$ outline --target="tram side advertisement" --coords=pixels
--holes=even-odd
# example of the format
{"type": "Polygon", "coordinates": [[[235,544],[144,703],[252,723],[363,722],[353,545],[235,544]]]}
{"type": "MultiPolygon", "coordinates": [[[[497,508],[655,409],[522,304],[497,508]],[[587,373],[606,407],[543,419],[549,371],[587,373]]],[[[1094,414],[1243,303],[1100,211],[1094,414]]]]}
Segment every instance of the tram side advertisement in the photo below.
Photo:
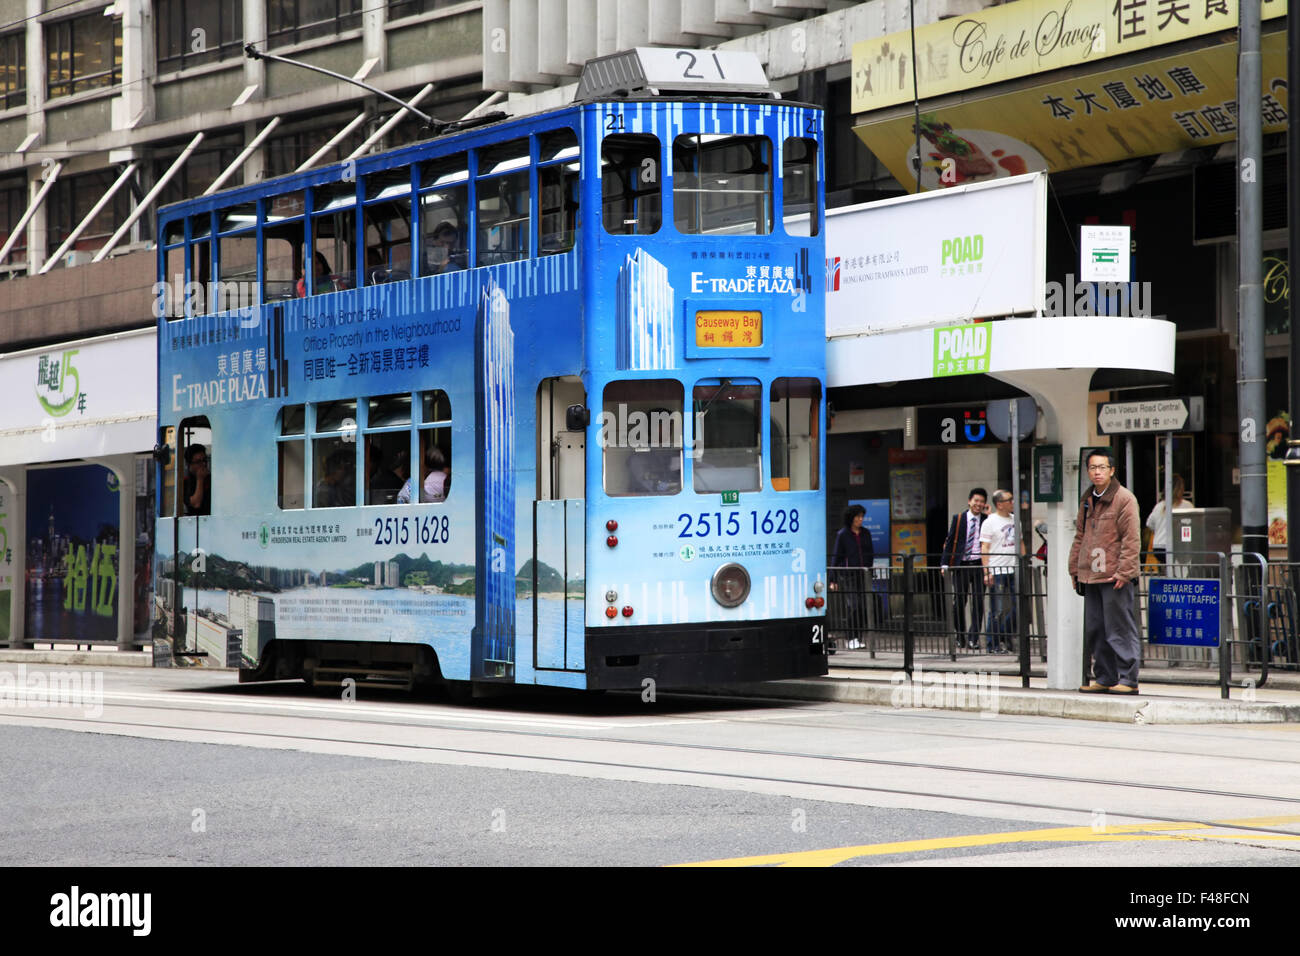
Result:
{"type": "MultiPolygon", "coordinates": [[[[155,657],[169,662],[180,645],[207,655],[183,660],[211,666],[255,667],[271,639],[429,643],[448,679],[470,678],[469,634],[476,621],[476,591],[484,586],[476,561],[474,338],[487,310],[508,326],[510,310],[525,314],[545,294],[551,308],[577,285],[571,273],[527,287],[503,269],[488,276],[435,276],[404,284],[266,305],[257,316],[213,316],[167,324],[160,332],[160,403],[166,424],[203,416],[211,425],[212,515],[160,520],[156,560],[155,657]],[[389,441],[390,460],[374,463],[379,425],[365,416],[368,400],[413,393],[417,396],[401,427],[389,441]],[[400,485],[389,475],[398,464],[392,448],[413,448],[415,460],[406,464],[415,503],[328,507],[355,501],[358,482],[365,500],[380,485],[400,485]],[[447,458],[441,496],[433,494],[420,460],[435,443],[447,458]],[[314,408],[315,432],[281,419],[281,409],[314,408]],[[314,470],[309,508],[301,464],[308,459],[314,470]],[[298,462],[282,482],[283,462],[298,462]]],[[[571,344],[523,328],[513,340],[520,365],[503,369],[502,379],[519,389],[507,428],[532,432],[534,399],[526,384],[571,344]]],[[[521,442],[513,462],[520,505],[506,515],[495,532],[512,539],[515,527],[530,529],[535,472],[531,442],[521,442]]],[[[509,593],[531,585],[531,571],[501,567],[509,593]]],[[[516,547],[515,562],[531,558],[531,547],[516,547]]]]}

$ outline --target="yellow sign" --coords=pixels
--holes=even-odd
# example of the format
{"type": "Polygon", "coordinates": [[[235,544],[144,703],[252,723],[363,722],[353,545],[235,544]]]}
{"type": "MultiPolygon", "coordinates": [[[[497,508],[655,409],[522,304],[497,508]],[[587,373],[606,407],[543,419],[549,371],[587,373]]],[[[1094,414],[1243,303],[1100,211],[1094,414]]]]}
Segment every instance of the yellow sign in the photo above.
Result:
{"type": "MultiPolygon", "coordinates": [[[[1237,136],[1236,44],[1222,45],[1063,81],[968,101],[921,116],[922,188],[931,189],[1043,170],[1057,171],[1231,141],[1237,136]]],[[[854,131],[906,189],[915,184],[913,117],[909,114],[857,127],[854,131]]],[[[1284,32],[1263,38],[1262,123],[1266,133],[1285,130],[1288,112],[1284,32]]]]}
{"type": "Polygon", "coordinates": [[[746,348],[762,346],[762,312],[754,311],[707,310],[695,312],[695,344],[701,347],[746,348]]]}
{"type": "MultiPolygon", "coordinates": [[[[1075,67],[1111,57],[1237,28],[1238,0],[1019,0],[963,17],[954,17],[916,29],[917,88],[922,99],[1067,67],[1075,67]]],[[[858,42],[852,52],[852,111],[857,114],[913,100],[912,43],[909,31],[902,32],[858,42]]],[[[1262,18],[1282,17],[1287,11],[1287,0],[1262,0],[1262,18]]]]}

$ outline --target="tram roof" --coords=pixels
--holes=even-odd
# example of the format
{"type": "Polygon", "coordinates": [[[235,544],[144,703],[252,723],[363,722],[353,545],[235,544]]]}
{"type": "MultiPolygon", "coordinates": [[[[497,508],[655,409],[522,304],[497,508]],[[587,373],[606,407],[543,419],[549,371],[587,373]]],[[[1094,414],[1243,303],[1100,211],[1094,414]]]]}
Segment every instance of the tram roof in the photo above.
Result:
{"type": "MultiPolygon", "coordinates": [[[[779,106],[797,109],[822,109],[820,105],[796,101],[767,99],[733,92],[726,95],[663,95],[647,90],[601,96],[596,99],[573,103],[522,116],[509,116],[498,111],[480,118],[480,122],[452,122],[440,133],[407,145],[357,158],[354,162],[356,175],[361,176],[408,163],[427,160],[432,146],[440,154],[478,147],[529,133],[536,126],[551,123],[566,114],[576,114],[585,108],[602,104],[653,103],[668,105],[685,103],[738,104],[753,106],[779,106]]],[[[160,207],[159,220],[173,221],[178,218],[307,187],[340,182],[347,160],[248,184],[228,187],[212,194],[189,198],[160,207]]]]}

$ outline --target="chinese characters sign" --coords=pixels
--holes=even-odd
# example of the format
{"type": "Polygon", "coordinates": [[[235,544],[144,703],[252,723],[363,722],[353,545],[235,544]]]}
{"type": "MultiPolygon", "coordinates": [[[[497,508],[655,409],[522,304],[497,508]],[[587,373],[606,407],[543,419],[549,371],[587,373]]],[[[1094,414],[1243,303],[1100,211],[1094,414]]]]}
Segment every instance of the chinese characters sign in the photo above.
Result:
{"type": "MultiPolygon", "coordinates": [[[[1057,69],[1091,64],[1104,59],[1237,28],[1237,0],[1021,0],[1015,3],[988,8],[966,17],[953,17],[916,29],[916,69],[919,94],[922,99],[1057,69]]],[[[855,43],[852,55],[852,112],[862,113],[912,100],[911,41],[907,31],[855,43]]],[[[1262,18],[1269,19],[1286,15],[1286,0],[1262,0],[1262,18]]]]}
{"type": "MultiPolygon", "coordinates": [[[[941,164],[946,156],[944,143],[960,142],[967,174],[961,181],[981,181],[1004,175],[996,164],[1011,154],[1023,156],[1030,167],[1056,171],[1232,141],[1237,135],[1236,44],[1224,43],[1213,47],[1039,86],[971,100],[933,112],[933,124],[951,131],[947,140],[922,140],[926,163],[941,164]]],[[[915,181],[910,155],[916,147],[911,114],[857,126],[855,133],[908,189],[915,181]]],[[[1286,83],[1285,34],[1275,33],[1262,38],[1263,78],[1260,93],[1264,132],[1284,131],[1290,107],[1286,83]]],[[[924,175],[924,185],[950,188],[958,182],[924,175]]]]}

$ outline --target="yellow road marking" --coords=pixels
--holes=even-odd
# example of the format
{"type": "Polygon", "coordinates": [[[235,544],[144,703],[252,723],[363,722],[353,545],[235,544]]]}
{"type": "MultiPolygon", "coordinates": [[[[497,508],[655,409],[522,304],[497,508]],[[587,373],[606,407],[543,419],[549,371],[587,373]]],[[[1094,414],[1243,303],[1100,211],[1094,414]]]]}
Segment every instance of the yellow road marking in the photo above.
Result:
{"type": "Polygon", "coordinates": [[[1300,841],[1300,835],[1209,832],[1243,826],[1258,827],[1300,823],[1300,816],[1275,816],[1224,821],[1213,824],[1174,822],[1113,826],[1095,831],[1091,826],[1048,828],[1043,829],[945,837],[686,863],[677,866],[735,867],[771,865],[786,866],[831,866],[855,858],[962,848],[1024,843],[1081,842],[1116,842],[1241,839],[1300,841]]]}

